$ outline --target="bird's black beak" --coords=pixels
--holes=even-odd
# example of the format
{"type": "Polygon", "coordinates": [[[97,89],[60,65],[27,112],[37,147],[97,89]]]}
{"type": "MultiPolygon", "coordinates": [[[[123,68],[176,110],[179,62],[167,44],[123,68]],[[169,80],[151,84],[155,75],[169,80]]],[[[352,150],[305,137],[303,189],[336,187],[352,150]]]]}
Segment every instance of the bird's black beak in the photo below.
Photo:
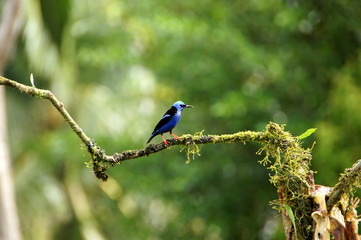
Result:
{"type": "Polygon", "coordinates": [[[195,108],[191,105],[186,105],[185,108],[195,108]]]}

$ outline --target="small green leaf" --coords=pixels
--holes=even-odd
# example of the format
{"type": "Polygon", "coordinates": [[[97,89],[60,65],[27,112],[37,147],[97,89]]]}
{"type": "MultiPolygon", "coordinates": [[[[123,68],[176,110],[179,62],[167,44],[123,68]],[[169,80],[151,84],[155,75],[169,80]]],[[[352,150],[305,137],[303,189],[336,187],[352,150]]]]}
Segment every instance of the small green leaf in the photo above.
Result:
{"type": "Polygon", "coordinates": [[[297,230],[295,222],[295,218],[292,210],[290,206],[286,205],[284,205],[284,207],[290,218],[293,224],[293,226],[295,230],[295,235],[296,239],[298,239],[297,236],[297,230]]]}
{"type": "Polygon", "coordinates": [[[312,134],[318,129],[316,128],[311,128],[309,129],[305,132],[299,136],[298,135],[298,139],[301,139],[299,140],[306,138],[312,134]]]}

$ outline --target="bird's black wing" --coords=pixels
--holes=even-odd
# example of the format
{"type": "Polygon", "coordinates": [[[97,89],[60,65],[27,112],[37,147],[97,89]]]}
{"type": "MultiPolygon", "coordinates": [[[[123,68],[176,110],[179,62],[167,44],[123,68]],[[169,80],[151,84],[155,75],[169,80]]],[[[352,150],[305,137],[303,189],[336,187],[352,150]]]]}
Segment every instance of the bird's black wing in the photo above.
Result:
{"type": "Polygon", "coordinates": [[[168,123],[177,112],[177,108],[173,106],[164,114],[163,118],[158,122],[158,123],[155,128],[153,132],[154,133],[160,129],[160,128],[168,123]]]}
{"type": "Polygon", "coordinates": [[[161,127],[167,124],[177,112],[177,108],[172,106],[164,115],[160,121],[158,123],[154,129],[154,130],[150,138],[147,143],[149,143],[152,139],[154,137],[159,134],[158,131],[161,127]]]}

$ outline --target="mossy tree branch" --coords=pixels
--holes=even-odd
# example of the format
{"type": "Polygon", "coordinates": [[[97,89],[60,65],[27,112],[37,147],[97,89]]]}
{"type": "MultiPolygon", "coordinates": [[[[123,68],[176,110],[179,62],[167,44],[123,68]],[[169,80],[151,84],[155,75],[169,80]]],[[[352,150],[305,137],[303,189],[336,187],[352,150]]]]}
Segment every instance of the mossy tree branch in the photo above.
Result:
{"type": "MultiPolygon", "coordinates": [[[[202,134],[193,135],[185,135],[180,138],[180,140],[174,139],[168,140],[169,146],[165,145],[163,142],[159,144],[151,144],[144,149],[138,150],[129,150],[111,155],[106,155],[104,150],[95,144],[94,140],[87,136],[66,110],[63,104],[55,96],[51,91],[37,88],[34,86],[28,86],[0,76],[0,85],[4,85],[15,89],[31,96],[49,100],[51,103],[61,114],[70,127],[87,147],[87,150],[91,156],[94,172],[97,177],[105,181],[108,177],[106,172],[109,165],[114,166],[115,164],[119,164],[123,161],[147,156],[169,148],[176,145],[182,145],[186,147],[187,155],[197,153],[194,149],[198,143],[199,144],[243,142],[251,141],[263,143],[265,146],[267,162],[268,160],[268,156],[279,156],[279,149],[289,155],[288,150],[290,146],[295,147],[294,143],[295,141],[289,133],[283,131],[283,129],[276,124],[270,123],[264,132],[243,131],[234,134],[216,135],[203,136],[202,134]],[[193,150],[189,149],[193,146],[193,150]]],[[[296,155],[290,157],[298,157],[297,153],[296,155]]]]}
{"type": "MultiPolygon", "coordinates": [[[[233,143],[239,142],[244,143],[251,141],[260,143],[264,146],[256,153],[260,154],[264,151],[265,157],[260,163],[268,166],[274,172],[270,177],[270,182],[276,187],[279,198],[275,203],[282,212],[284,219],[285,231],[287,239],[296,239],[294,227],[298,233],[298,239],[312,239],[314,231],[313,220],[311,216],[317,203],[316,199],[327,198],[324,193],[317,195],[319,187],[315,185],[312,172],[309,168],[311,159],[311,149],[305,149],[301,147],[302,142],[299,137],[294,137],[288,132],[284,131],[284,127],[271,122],[268,124],[263,132],[245,131],[232,134],[216,135],[211,135],[205,136],[201,133],[193,135],[184,135],[177,139],[168,139],[169,147],[162,142],[158,144],[150,144],[145,149],[135,150],[128,150],[110,155],[106,155],[104,150],[94,142],[91,138],[86,135],[66,110],[63,104],[55,97],[53,93],[47,90],[39,89],[34,86],[27,86],[0,76],[0,85],[8,86],[31,96],[49,100],[54,107],[58,110],[70,127],[87,147],[87,150],[91,157],[94,174],[99,178],[105,181],[108,179],[107,170],[109,166],[114,166],[121,163],[126,160],[134,159],[154,154],[177,145],[184,146],[189,162],[189,154],[196,155],[199,151],[197,145],[202,144],[233,143]],[[294,224],[290,219],[289,212],[284,211],[286,207],[292,211],[292,214],[295,219],[294,224]],[[273,164],[269,159],[270,157],[274,159],[273,164]]],[[[358,185],[361,173],[361,159],[352,168],[347,170],[341,177],[339,182],[328,194],[329,198],[327,202],[327,212],[339,202],[344,195],[350,195],[348,199],[351,199],[354,186],[358,185]]],[[[324,207],[317,210],[324,215],[324,207]]]]}
{"type": "Polygon", "coordinates": [[[327,210],[330,211],[334,205],[338,203],[344,195],[348,195],[349,199],[352,195],[354,190],[360,185],[361,169],[361,159],[359,159],[350,169],[346,169],[344,173],[342,173],[338,183],[336,184],[330,193],[329,196],[327,203],[327,210]]]}

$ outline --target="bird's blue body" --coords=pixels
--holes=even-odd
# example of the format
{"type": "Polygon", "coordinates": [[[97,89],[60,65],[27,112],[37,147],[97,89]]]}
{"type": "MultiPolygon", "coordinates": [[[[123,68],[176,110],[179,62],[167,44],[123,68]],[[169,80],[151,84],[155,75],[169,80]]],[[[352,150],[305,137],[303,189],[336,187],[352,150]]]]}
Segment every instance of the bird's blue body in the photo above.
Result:
{"type": "MultiPolygon", "coordinates": [[[[178,110],[174,116],[170,118],[169,122],[161,127],[160,128],[158,131],[159,135],[161,133],[165,133],[171,131],[177,125],[179,121],[181,116],[181,112],[178,110]]],[[[167,118],[169,118],[170,115],[166,114],[162,119],[167,118]]]]}
{"type": "Polygon", "coordinates": [[[193,106],[184,104],[182,101],[176,101],[172,106],[164,115],[160,121],[159,121],[154,130],[150,138],[147,143],[149,143],[153,137],[154,137],[160,134],[162,136],[164,144],[168,145],[167,141],[164,139],[163,134],[169,131],[171,135],[179,139],[178,137],[173,134],[172,133],[173,128],[177,125],[181,117],[181,113],[184,108],[193,108],[193,106]]]}

